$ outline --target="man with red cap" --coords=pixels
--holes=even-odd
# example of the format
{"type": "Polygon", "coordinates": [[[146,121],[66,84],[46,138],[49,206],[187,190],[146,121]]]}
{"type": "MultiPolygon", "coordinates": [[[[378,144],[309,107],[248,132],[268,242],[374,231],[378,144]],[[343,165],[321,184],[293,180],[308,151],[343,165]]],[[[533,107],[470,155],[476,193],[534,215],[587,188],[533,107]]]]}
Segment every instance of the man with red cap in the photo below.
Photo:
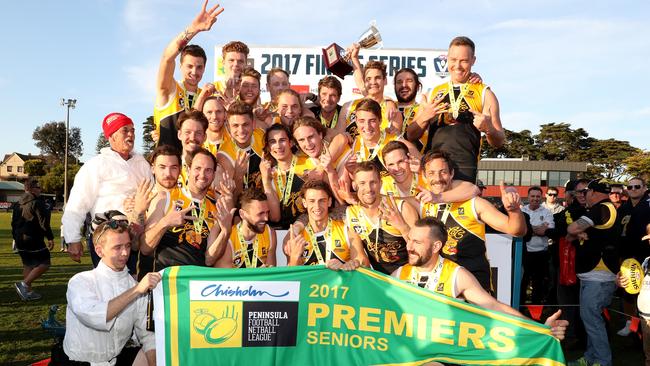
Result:
{"type": "MultiPolygon", "coordinates": [[[[88,212],[93,218],[95,214],[113,210],[124,212],[124,199],[135,194],[139,183],[153,178],[150,165],[142,155],[133,152],[135,137],[135,129],[132,119],[121,113],[110,113],[103,119],[102,128],[105,136],[110,143],[110,147],[103,148],[98,155],[87,161],[77,173],[62,217],[63,233],[66,242],[70,243],[68,252],[73,260],[79,262],[83,252],[81,244],[81,230],[88,212]]],[[[95,253],[91,238],[92,233],[88,232],[88,244],[94,267],[100,261],[95,253]]]]}

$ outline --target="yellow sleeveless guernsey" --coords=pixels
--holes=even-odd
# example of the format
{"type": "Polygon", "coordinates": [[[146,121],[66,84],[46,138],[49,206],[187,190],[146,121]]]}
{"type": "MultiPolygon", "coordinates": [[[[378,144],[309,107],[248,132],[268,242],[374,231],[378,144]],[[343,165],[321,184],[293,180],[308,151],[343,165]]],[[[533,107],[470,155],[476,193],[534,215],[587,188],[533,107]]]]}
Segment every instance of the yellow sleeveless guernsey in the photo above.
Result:
{"type": "Polygon", "coordinates": [[[206,140],[203,145],[203,147],[209,151],[216,157],[218,152],[220,148],[224,143],[224,142],[230,138],[229,132],[228,132],[227,128],[223,127],[222,130],[223,130],[222,137],[220,140],[216,141],[209,141],[206,137],[206,140]]]}
{"type": "MultiPolygon", "coordinates": [[[[276,174],[273,180],[273,184],[278,198],[280,202],[281,218],[277,223],[271,223],[274,228],[279,227],[283,229],[288,229],[291,224],[294,223],[297,217],[304,212],[304,208],[300,199],[300,192],[305,180],[304,177],[307,172],[316,168],[308,157],[304,156],[300,156],[292,155],[295,160],[294,173],[293,177],[290,177],[290,171],[279,172],[276,165],[274,169],[276,174]],[[287,183],[291,178],[291,187],[286,187],[287,183]]],[[[256,185],[260,189],[264,188],[259,175],[256,185]]]]}
{"type": "Polygon", "coordinates": [[[301,235],[305,238],[308,243],[303,252],[304,265],[314,265],[325,264],[328,259],[328,248],[330,251],[329,257],[338,259],[342,262],[347,262],[350,258],[350,250],[348,244],[348,239],[344,220],[330,220],[331,226],[331,232],[327,229],[323,232],[311,234],[308,228],[302,231],[301,235]],[[316,245],[320,251],[322,262],[318,257],[314,249],[316,245]],[[325,242],[317,242],[317,237],[323,235],[325,242]]]}
{"type": "Polygon", "coordinates": [[[175,81],[176,91],[165,106],[155,106],[154,111],[154,122],[155,128],[159,135],[158,146],[164,144],[169,144],[180,148],[181,146],[177,136],[176,121],[181,113],[185,110],[186,104],[189,104],[188,109],[193,107],[195,100],[202,91],[199,87],[195,93],[187,92],[181,84],[175,81]]]}
{"type": "Polygon", "coordinates": [[[358,162],[365,161],[374,161],[380,169],[382,171],[386,171],[383,161],[381,151],[390,141],[400,140],[400,137],[391,133],[387,133],[384,129],[380,133],[381,135],[377,144],[373,149],[369,148],[364,142],[361,136],[357,136],[354,140],[352,146],[346,145],[343,151],[334,164],[337,170],[342,168],[350,155],[355,155],[358,162]]]}
{"type": "Polygon", "coordinates": [[[249,156],[248,170],[244,176],[244,189],[251,187],[255,182],[256,176],[259,175],[259,165],[264,155],[263,151],[264,145],[264,131],[261,129],[254,129],[251,139],[251,143],[248,148],[239,148],[233,138],[228,139],[222,144],[218,153],[226,158],[234,167],[237,159],[237,155],[239,151],[244,151],[248,152],[249,156]]]}
{"type": "Polygon", "coordinates": [[[380,222],[378,228],[375,222],[371,222],[363,210],[360,205],[351,205],[346,208],[346,227],[359,235],[361,239],[373,269],[389,275],[398,267],[405,264],[408,260],[408,255],[406,249],[406,242],[399,230],[383,219],[380,222]]]}
{"type": "Polygon", "coordinates": [[[442,263],[439,279],[435,280],[431,279],[432,273],[430,272],[418,272],[415,266],[407,264],[397,269],[395,276],[401,280],[408,282],[414,285],[419,286],[444,295],[455,298],[457,297],[456,290],[456,282],[458,270],[461,266],[450,260],[440,257],[439,258],[442,263]],[[428,281],[424,279],[428,277],[428,281]]]}
{"type": "Polygon", "coordinates": [[[245,250],[252,268],[260,267],[265,264],[270,250],[271,241],[270,234],[270,228],[267,224],[263,233],[261,234],[257,234],[254,240],[247,243],[240,240],[240,231],[239,225],[234,225],[232,228],[229,240],[232,252],[232,264],[234,268],[248,268],[244,253],[245,250]]]}
{"type": "MultiPolygon", "coordinates": [[[[460,179],[474,181],[477,166],[481,148],[481,133],[473,124],[474,117],[469,108],[478,112],[483,112],[484,99],[488,85],[465,83],[454,87],[454,95],[457,99],[461,93],[465,94],[460,101],[458,117],[454,119],[452,113],[441,114],[428,128],[428,139],[425,145],[425,151],[442,149],[446,151],[457,165],[456,174],[460,179]]],[[[444,83],[434,88],[429,97],[431,101],[437,98],[442,98],[442,102],[449,103],[449,83],[444,83]]]]}
{"type": "Polygon", "coordinates": [[[156,270],[175,265],[187,265],[191,264],[201,266],[205,265],[205,254],[209,233],[216,221],[216,206],[214,201],[206,196],[202,201],[193,200],[188,190],[176,188],[166,192],[165,213],[175,210],[181,210],[190,207],[195,207],[188,214],[200,218],[194,221],[186,220],[183,225],[170,228],[163,235],[155,251],[156,270]]]}
{"type": "MultiPolygon", "coordinates": [[[[361,98],[356,100],[352,101],[348,109],[345,117],[346,127],[345,131],[354,139],[359,135],[356,122],[356,114],[355,112],[358,105],[365,98],[361,98]]],[[[380,126],[381,130],[385,130],[387,128],[391,125],[389,120],[388,120],[386,108],[386,102],[385,100],[380,104],[382,113],[382,121],[380,126]]]]}
{"type": "Polygon", "coordinates": [[[419,191],[418,187],[427,187],[427,183],[426,183],[422,174],[418,173],[413,173],[413,178],[411,179],[410,188],[408,192],[401,192],[394,179],[391,175],[387,175],[382,177],[381,194],[386,195],[392,195],[396,197],[406,197],[415,196],[419,191]]]}
{"type": "MultiPolygon", "coordinates": [[[[401,134],[405,137],[409,125],[413,123],[415,119],[415,117],[419,111],[420,107],[419,103],[413,103],[409,105],[404,107],[402,113],[403,121],[401,134]]],[[[429,133],[428,129],[426,129],[417,141],[411,141],[421,153],[424,154],[428,139],[429,133]]]]}

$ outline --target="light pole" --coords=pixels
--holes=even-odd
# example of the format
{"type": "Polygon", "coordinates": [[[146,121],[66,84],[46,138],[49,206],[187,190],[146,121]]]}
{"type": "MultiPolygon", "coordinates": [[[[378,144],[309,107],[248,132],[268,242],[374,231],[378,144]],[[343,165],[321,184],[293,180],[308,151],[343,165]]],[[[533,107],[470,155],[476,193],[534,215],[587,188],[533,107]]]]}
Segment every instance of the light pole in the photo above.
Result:
{"type": "Polygon", "coordinates": [[[69,99],[61,98],[61,105],[67,107],[66,123],[65,134],[65,145],[64,168],[64,203],[63,207],[65,208],[67,201],[67,193],[68,189],[67,184],[68,157],[68,148],[69,128],[69,124],[70,108],[74,109],[77,101],[76,99],[69,99]]]}

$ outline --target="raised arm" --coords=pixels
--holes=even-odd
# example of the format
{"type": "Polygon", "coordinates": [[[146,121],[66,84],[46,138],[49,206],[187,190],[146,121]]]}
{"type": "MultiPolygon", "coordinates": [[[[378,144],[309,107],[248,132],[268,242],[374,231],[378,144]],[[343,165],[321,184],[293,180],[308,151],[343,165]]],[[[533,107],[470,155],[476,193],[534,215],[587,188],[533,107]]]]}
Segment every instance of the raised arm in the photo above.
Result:
{"type": "Polygon", "coordinates": [[[525,235],[527,230],[524,216],[520,209],[520,197],[516,192],[506,191],[504,184],[501,181],[501,193],[503,205],[507,212],[507,216],[500,212],[488,201],[479,197],[475,197],[475,207],[480,220],[497,230],[501,232],[515,236],[521,236],[525,235]]]}
{"type": "Polygon", "coordinates": [[[205,0],[201,10],[187,28],[182,32],[172,39],[163,52],[160,62],[156,85],[157,91],[157,106],[163,106],[167,104],[171,95],[174,91],[174,79],[173,79],[175,64],[175,59],[195,35],[202,31],[208,31],[216,21],[218,15],[222,13],[224,9],[217,5],[208,10],[207,9],[208,0],[205,0]]]}

